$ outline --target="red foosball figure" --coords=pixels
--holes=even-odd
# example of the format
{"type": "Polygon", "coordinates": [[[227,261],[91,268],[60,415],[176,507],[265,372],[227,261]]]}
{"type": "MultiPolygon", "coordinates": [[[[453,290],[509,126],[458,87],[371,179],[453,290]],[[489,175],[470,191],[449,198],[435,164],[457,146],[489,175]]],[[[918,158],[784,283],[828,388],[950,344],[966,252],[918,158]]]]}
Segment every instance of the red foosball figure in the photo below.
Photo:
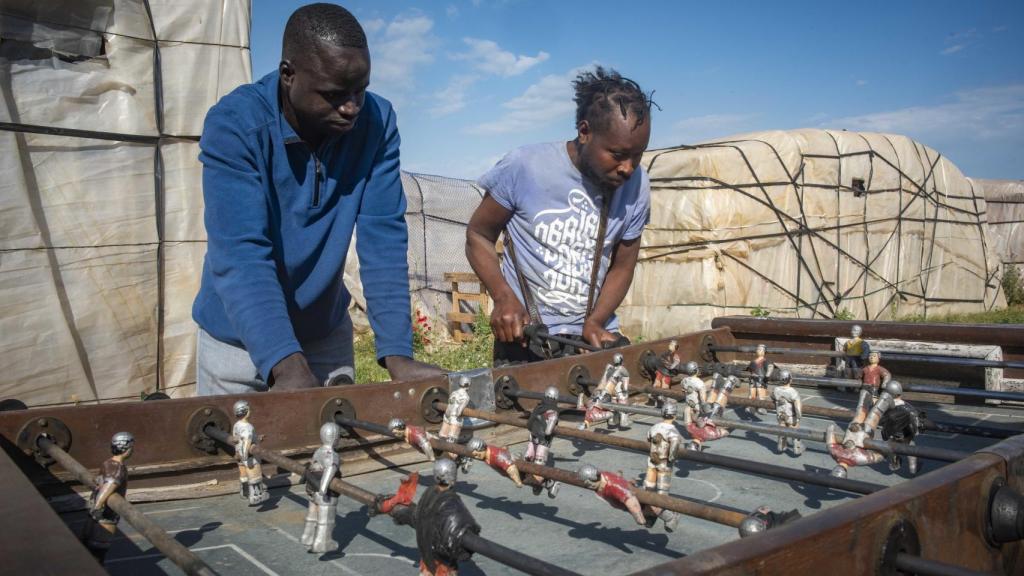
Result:
{"type": "Polygon", "coordinates": [[[647,521],[643,513],[640,503],[630,488],[629,482],[621,476],[608,472],[600,472],[593,465],[585,464],[577,471],[577,475],[590,489],[594,490],[596,494],[614,507],[628,511],[633,517],[637,524],[646,525],[647,521]]]}
{"type": "Polygon", "coordinates": [[[522,487],[523,483],[520,477],[519,472],[514,459],[509,451],[504,447],[488,445],[481,439],[477,438],[473,438],[468,442],[468,447],[473,453],[473,457],[483,461],[495,470],[508,477],[515,483],[517,487],[522,487]]]}

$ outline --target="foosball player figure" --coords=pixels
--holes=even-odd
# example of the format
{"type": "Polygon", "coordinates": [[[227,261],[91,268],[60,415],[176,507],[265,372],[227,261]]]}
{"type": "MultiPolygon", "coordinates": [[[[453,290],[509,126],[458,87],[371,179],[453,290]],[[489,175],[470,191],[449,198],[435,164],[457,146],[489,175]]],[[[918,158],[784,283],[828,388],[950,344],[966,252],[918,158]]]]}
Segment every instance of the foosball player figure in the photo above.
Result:
{"type": "MultiPolygon", "coordinates": [[[[883,440],[910,445],[914,445],[914,439],[920,429],[920,416],[918,411],[902,399],[902,385],[893,379],[886,383],[882,392],[868,414],[864,425],[866,432],[873,435],[875,429],[880,429],[883,440]]],[[[900,455],[892,453],[889,457],[889,466],[892,471],[898,471],[902,464],[900,455]]],[[[915,475],[918,469],[918,460],[916,456],[907,456],[908,473],[915,475]]]]}
{"type": "Polygon", "coordinates": [[[749,515],[740,524],[738,528],[741,539],[758,534],[801,517],[800,513],[796,509],[786,512],[773,512],[770,508],[762,506],[749,515]]]}
{"type": "Polygon", "coordinates": [[[865,360],[869,359],[870,349],[870,344],[861,338],[862,332],[862,327],[854,324],[851,328],[850,339],[843,345],[845,376],[849,379],[860,379],[865,360]]]}
{"type": "Polygon", "coordinates": [[[682,381],[682,387],[685,394],[685,402],[683,407],[684,413],[684,425],[691,423],[695,417],[700,415],[702,405],[708,401],[706,389],[704,382],[700,377],[698,363],[691,361],[685,365],[685,371],[687,375],[682,381]]]}
{"type": "MultiPolygon", "coordinates": [[[[747,371],[751,374],[749,382],[749,398],[759,400],[768,400],[768,395],[767,380],[772,374],[774,366],[766,357],[766,345],[760,344],[756,347],[755,358],[748,364],[747,371]]],[[[762,407],[756,408],[756,413],[761,414],[766,414],[767,410],[762,407]]]]}
{"type": "MultiPolygon", "coordinates": [[[[606,394],[612,397],[614,403],[628,405],[629,372],[623,365],[623,356],[617,352],[613,357],[612,363],[607,365],[600,383],[600,386],[606,394]]],[[[623,412],[615,411],[610,421],[620,427],[630,427],[629,415],[623,412]]]]}
{"type": "Polygon", "coordinates": [[[616,508],[628,511],[639,525],[647,525],[647,520],[643,513],[642,506],[630,488],[630,483],[622,476],[608,472],[601,472],[591,464],[584,464],[577,472],[577,477],[590,489],[594,490],[597,495],[616,508]]]}
{"type": "MultiPolygon", "coordinates": [[[[778,424],[783,427],[798,429],[802,414],[802,403],[799,392],[792,387],[792,376],[789,370],[784,369],[779,372],[779,383],[772,391],[771,396],[775,406],[778,424]]],[[[804,452],[804,446],[799,438],[789,438],[779,435],[777,447],[778,452],[783,453],[788,445],[792,445],[793,453],[798,456],[804,452]]]]}
{"type": "MultiPolygon", "coordinates": [[[[459,381],[458,388],[450,394],[444,414],[441,428],[439,434],[440,438],[451,443],[457,443],[462,429],[462,416],[463,412],[469,404],[470,400],[469,394],[470,380],[468,376],[462,376],[459,381]]],[[[456,454],[448,453],[447,457],[459,463],[464,473],[468,471],[472,459],[461,458],[456,454]]]]}
{"type": "Polygon", "coordinates": [[[473,438],[468,442],[468,447],[473,453],[473,457],[483,461],[495,470],[511,479],[517,487],[522,487],[523,483],[520,477],[518,469],[514,460],[510,452],[506,448],[498,446],[488,445],[480,438],[473,438]]]}
{"type": "Polygon", "coordinates": [[[861,370],[861,377],[862,383],[856,408],[854,422],[863,423],[870,409],[878,399],[881,389],[891,381],[891,373],[880,365],[881,354],[875,350],[868,354],[868,364],[861,370]]]}
{"type": "Polygon", "coordinates": [[[861,424],[853,422],[849,426],[842,442],[838,443],[836,439],[836,426],[830,423],[826,430],[825,442],[831,455],[837,464],[831,472],[831,476],[841,478],[847,478],[849,467],[874,465],[880,462],[885,458],[882,454],[865,448],[863,444],[864,440],[869,438],[869,434],[864,430],[861,424]]]}
{"type": "Polygon", "coordinates": [[[584,417],[582,421],[577,427],[581,430],[586,430],[597,424],[610,420],[615,412],[604,408],[603,404],[611,401],[611,396],[605,391],[604,387],[597,387],[589,400],[584,401],[584,395],[582,394],[578,397],[577,409],[584,411],[584,417]]]}
{"type": "Polygon", "coordinates": [[[372,517],[381,514],[389,514],[392,510],[398,506],[410,506],[415,498],[419,477],[418,472],[414,472],[400,481],[399,490],[394,494],[381,494],[376,497],[374,503],[368,506],[368,515],[372,517]]]}
{"type": "MultiPolygon", "coordinates": [[[[559,390],[553,386],[547,388],[544,393],[544,397],[533,409],[528,419],[527,426],[529,434],[529,441],[525,455],[526,461],[541,465],[547,465],[550,447],[559,419],[557,404],[559,396],[559,390]]],[[[536,475],[529,475],[523,479],[523,483],[531,485],[534,495],[539,495],[542,489],[546,489],[550,498],[555,498],[560,488],[559,482],[536,475]]]]}
{"type": "MultiPolygon", "coordinates": [[[[677,451],[682,444],[683,440],[675,425],[678,409],[677,402],[667,399],[661,408],[662,420],[649,428],[647,438],[650,446],[648,464],[643,486],[645,490],[667,495],[670,489],[675,460],[677,451]]],[[[678,522],[678,516],[675,512],[651,506],[652,513],[663,520],[666,531],[673,532],[678,522]]]]}
{"type": "MultiPolygon", "coordinates": [[[[676,340],[671,340],[668,346],[668,350],[659,356],[658,361],[658,367],[656,371],[653,387],[657,389],[667,390],[670,388],[672,379],[675,374],[681,362],[680,358],[676,352],[678,344],[676,340]]],[[[663,397],[657,395],[658,403],[663,397]]]]}
{"type": "Polygon", "coordinates": [[[406,424],[405,421],[399,418],[392,418],[389,422],[387,427],[394,435],[402,439],[410,446],[417,449],[426,456],[431,462],[435,461],[435,457],[433,449],[430,442],[430,435],[424,428],[406,424]]]}
{"type": "Polygon", "coordinates": [[[480,528],[454,489],[457,478],[457,466],[452,460],[442,457],[435,461],[433,468],[435,484],[424,492],[417,504],[415,512],[415,523],[417,547],[420,554],[419,572],[421,576],[456,576],[459,562],[468,560],[472,554],[460,545],[466,532],[480,533],[480,528]]]}
{"type": "Polygon", "coordinates": [[[238,463],[240,490],[240,497],[248,500],[250,506],[256,506],[266,501],[269,496],[262,473],[260,460],[251,453],[251,449],[256,442],[256,436],[254,427],[249,420],[250,416],[250,406],[247,400],[238,400],[233,407],[233,412],[238,419],[233,426],[232,434],[236,440],[235,447],[235,457],[238,463]]]}
{"type": "Polygon", "coordinates": [[[320,429],[321,446],[315,451],[306,469],[304,476],[309,503],[303,533],[300,539],[301,544],[307,546],[309,552],[321,554],[337,550],[339,544],[333,540],[332,535],[336,514],[338,494],[333,491],[330,486],[332,480],[341,477],[341,462],[335,446],[340,434],[340,428],[331,421],[322,425],[320,429]]]}
{"type": "Polygon", "coordinates": [[[108,499],[115,493],[124,497],[127,489],[127,469],[125,462],[132,455],[135,442],[133,435],[128,432],[118,432],[112,437],[110,446],[112,457],[103,463],[95,480],[96,485],[91,494],[89,512],[90,520],[86,523],[83,541],[88,550],[102,563],[106,554],[109,549],[120,518],[118,514],[107,506],[108,499]]]}
{"type": "Polygon", "coordinates": [[[691,437],[691,442],[686,447],[692,450],[701,451],[705,442],[717,440],[729,435],[730,430],[718,426],[713,422],[713,418],[722,415],[727,404],[729,395],[739,381],[732,375],[720,380],[722,385],[716,387],[716,393],[713,403],[705,403],[701,408],[701,415],[685,426],[691,437]]]}

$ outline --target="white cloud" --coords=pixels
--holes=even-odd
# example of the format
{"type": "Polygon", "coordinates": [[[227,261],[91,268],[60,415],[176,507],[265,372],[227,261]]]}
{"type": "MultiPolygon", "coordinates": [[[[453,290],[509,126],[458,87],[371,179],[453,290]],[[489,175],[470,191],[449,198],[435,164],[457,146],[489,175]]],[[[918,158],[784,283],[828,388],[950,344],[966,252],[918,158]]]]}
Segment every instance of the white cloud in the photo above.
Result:
{"type": "Polygon", "coordinates": [[[422,14],[406,14],[397,16],[388,23],[381,20],[372,20],[364,24],[364,29],[368,32],[372,66],[371,76],[372,90],[392,99],[399,98],[413,90],[415,73],[419,67],[433,62],[434,58],[433,51],[438,44],[438,40],[432,33],[434,23],[432,19],[422,14]]]}
{"type": "Polygon", "coordinates": [[[471,62],[478,70],[491,74],[508,77],[521,74],[536,65],[549,59],[550,55],[546,52],[540,51],[536,56],[518,55],[502,49],[495,41],[463,37],[463,42],[469,47],[469,51],[451,55],[452,60],[463,60],[471,62]]]}
{"type": "Polygon", "coordinates": [[[446,14],[448,18],[452,19],[456,18],[459,14],[459,10],[457,6],[453,4],[449,4],[446,8],[446,14]]]}
{"type": "Polygon", "coordinates": [[[947,35],[944,41],[947,46],[938,53],[941,55],[950,55],[961,51],[979,41],[981,37],[976,28],[973,28],[968,30],[957,32],[947,35]]]}
{"type": "Polygon", "coordinates": [[[466,91],[478,80],[478,76],[468,75],[455,75],[449,81],[447,86],[433,95],[435,104],[428,112],[434,117],[439,117],[449,115],[462,110],[466,104],[466,91]]]}
{"type": "Polygon", "coordinates": [[[682,144],[692,144],[704,141],[723,137],[738,133],[752,131],[752,121],[757,118],[757,114],[742,114],[727,113],[723,114],[712,114],[685,118],[672,125],[668,135],[656,138],[654,147],[674,146],[682,144]]]}
{"type": "Polygon", "coordinates": [[[575,107],[571,82],[580,69],[574,69],[564,75],[546,75],[536,83],[528,87],[522,94],[503,103],[502,107],[506,110],[497,120],[468,128],[467,132],[475,134],[489,134],[526,132],[546,126],[553,122],[566,122],[570,125],[575,107]]]}
{"type": "Polygon", "coordinates": [[[860,79],[855,82],[856,87],[857,86],[866,86],[869,82],[864,79],[860,79]]]}
{"type": "Polygon", "coordinates": [[[919,139],[926,139],[943,141],[947,139],[970,139],[981,140],[1011,138],[1024,134],[1024,84],[1007,85],[966,90],[955,93],[949,102],[928,106],[916,106],[893,110],[840,118],[827,122],[831,126],[853,130],[903,134],[919,139]]]}

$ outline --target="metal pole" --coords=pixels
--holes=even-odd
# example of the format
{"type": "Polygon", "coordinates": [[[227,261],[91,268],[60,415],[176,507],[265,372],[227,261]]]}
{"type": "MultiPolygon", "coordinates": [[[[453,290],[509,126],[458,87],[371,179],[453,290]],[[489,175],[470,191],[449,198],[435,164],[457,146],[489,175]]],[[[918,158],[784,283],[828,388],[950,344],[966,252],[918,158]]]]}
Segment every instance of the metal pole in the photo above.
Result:
{"type": "MultiPolygon", "coordinates": [[[[600,406],[604,409],[613,411],[657,417],[661,416],[661,409],[608,402],[603,402],[600,406]]],[[[517,390],[506,390],[505,394],[512,398],[519,398],[539,400],[544,398],[543,393],[531,391],[517,390]]],[[[576,406],[578,401],[570,396],[559,395],[558,402],[576,406]]]]}
{"type": "MultiPolygon", "coordinates": [[[[680,460],[687,460],[702,464],[717,466],[776,479],[786,480],[836,489],[859,494],[869,494],[886,488],[878,484],[811,473],[803,470],[797,470],[775,465],[689,450],[679,450],[675,457],[680,460]]],[[[579,439],[643,453],[649,453],[649,446],[646,442],[614,435],[596,433],[563,426],[558,426],[555,432],[559,436],[579,439]]],[[[464,415],[522,428],[526,427],[526,421],[513,415],[495,413],[466,408],[464,415]]],[[[439,402],[434,404],[443,410],[446,404],[439,402]]]]}
{"type": "Polygon", "coordinates": [[[894,566],[903,573],[918,576],[993,576],[992,573],[977,571],[933,560],[925,559],[919,556],[903,553],[897,553],[894,566]]]}
{"type": "MultiPolygon", "coordinates": [[[[1016,431],[993,427],[965,425],[945,422],[939,422],[928,419],[922,417],[921,428],[923,430],[1001,439],[1009,438],[1020,433],[1016,431]]],[[[853,411],[845,408],[831,408],[815,406],[803,405],[802,410],[803,415],[807,415],[839,420],[851,420],[854,416],[853,411]]],[[[729,405],[763,408],[774,412],[774,402],[767,400],[758,400],[736,394],[741,390],[735,390],[729,397],[729,405]]],[[[685,401],[685,394],[679,391],[655,388],[651,386],[647,386],[641,391],[650,395],[659,395],[679,401],[685,401]]]]}
{"type": "MultiPolygon", "coordinates": [[[[962,397],[1009,401],[1024,402],[1024,393],[952,387],[906,383],[901,383],[904,392],[935,394],[962,397]]],[[[793,384],[820,388],[847,389],[859,390],[862,385],[860,380],[851,379],[822,377],[799,374],[793,374],[793,384]]],[[[722,373],[734,375],[741,378],[748,378],[752,375],[744,370],[732,370],[740,366],[721,363],[715,363],[712,368],[719,366],[722,373]]],[[[718,371],[713,369],[708,372],[718,371]]]]}
{"type": "MultiPolygon", "coordinates": [[[[533,576],[581,576],[579,574],[510,549],[478,535],[467,532],[471,537],[464,536],[462,543],[466,549],[496,560],[533,576]],[[514,559],[509,560],[512,555],[514,559]]],[[[283,469],[301,475],[306,473],[305,466],[294,460],[274,451],[264,449],[258,445],[253,445],[250,450],[252,454],[283,469]]],[[[331,481],[330,486],[332,490],[368,506],[374,506],[378,495],[336,478],[331,481]]],[[[389,513],[398,523],[413,526],[415,503],[408,506],[397,506],[389,513]]],[[[206,435],[227,446],[233,448],[234,438],[225,431],[209,426],[203,431],[206,435]]],[[[378,429],[385,429],[385,427],[369,423],[364,423],[378,429]]],[[[388,431],[387,436],[393,436],[388,431]]]]}
{"type": "MultiPolygon", "coordinates": [[[[216,576],[216,572],[187,548],[172,537],[122,496],[115,492],[107,500],[107,505],[137,530],[164,555],[187,574],[201,576],[216,576]]],[[[75,459],[49,439],[44,436],[39,438],[37,444],[40,450],[58,463],[67,471],[71,473],[84,485],[91,488],[96,488],[94,475],[75,459]]]]}
{"type": "MultiPolygon", "coordinates": [[[[698,503],[648,491],[631,486],[632,491],[640,503],[667,509],[687,515],[737,528],[741,522],[746,518],[745,514],[721,506],[708,503],[698,503]]],[[[578,478],[574,472],[524,461],[518,459],[515,464],[522,472],[543,477],[590,490],[582,480],[578,478]]],[[[437,450],[471,458],[475,458],[468,447],[436,438],[430,438],[431,445],[437,450]]],[[[364,429],[394,437],[389,431],[383,432],[384,427],[378,424],[355,419],[337,417],[336,422],[350,427],[364,429]]],[[[471,417],[477,417],[468,408],[463,413],[471,417]]]]}
{"type": "MultiPolygon", "coordinates": [[[[922,354],[888,351],[880,351],[886,359],[897,361],[917,362],[958,366],[990,368],[1004,368],[1019,369],[1024,368],[1024,361],[1012,361],[992,360],[932,354],[922,354]]],[[[766,353],[785,355],[818,356],[823,357],[845,357],[846,353],[839,351],[804,348],[789,348],[767,347],[766,353]]],[[[756,346],[727,346],[715,345],[707,348],[713,352],[756,353],[756,346]]]]}
{"type": "MultiPolygon", "coordinates": [[[[898,454],[949,462],[955,462],[968,457],[969,453],[954,450],[908,445],[896,442],[877,441],[868,439],[863,442],[865,448],[886,454],[898,454]]],[[[717,417],[712,420],[716,425],[727,428],[753,431],[771,435],[788,437],[823,443],[825,439],[825,432],[811,429],[797,429],[762,423],[739,421],[717,417]]]]}
{"type": "Polygon", "coordinates": [[[528,326],[525,331],[528,338],[534,336],[576,348],[580,350],[592,351],[602,351],[602,348],[596,347],[588,343],[558,335],[554,335],[542,330],[528,326]]]}

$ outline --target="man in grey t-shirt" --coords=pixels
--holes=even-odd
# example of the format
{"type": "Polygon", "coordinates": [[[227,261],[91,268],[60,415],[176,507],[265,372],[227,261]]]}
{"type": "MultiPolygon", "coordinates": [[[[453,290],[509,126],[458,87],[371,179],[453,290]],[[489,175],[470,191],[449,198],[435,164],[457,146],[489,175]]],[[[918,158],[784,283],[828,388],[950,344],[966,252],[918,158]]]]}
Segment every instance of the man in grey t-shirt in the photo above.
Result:
{"type": "Polygon", "coordinates": [[[577,136],[573,141],[528,145],[512,151],[478,181],[487,193],[468,224],[466,252],[470,263],[495,302],[491,323],[495,337],[495,365],[543,359],[523,345],[523,328],[532,322],[544,323],[550,333],[575,336],[596,347],[619,340],[615,311],[630,287],[639,250],[641,233],[649,219],[650,195],[648,176],[638,164],[650,138],[650,100],[635,82],[621,77],[616,71],[599,68],[579,74],[574,82],[577,136]],[[500,266],[494,245],[503,229],[511,246],[500,266]],[[604,219],[599,267],[594,275],[595,251],[604,219]]]}

